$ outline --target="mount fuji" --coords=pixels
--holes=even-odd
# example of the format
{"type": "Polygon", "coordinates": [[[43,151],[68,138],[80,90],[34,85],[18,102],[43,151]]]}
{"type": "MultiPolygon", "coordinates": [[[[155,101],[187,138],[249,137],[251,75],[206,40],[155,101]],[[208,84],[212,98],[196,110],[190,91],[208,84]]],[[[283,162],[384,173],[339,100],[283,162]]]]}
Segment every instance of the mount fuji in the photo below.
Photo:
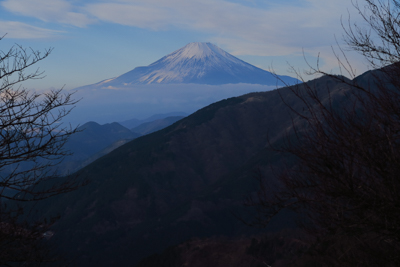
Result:
{"type": "Polygon", "coordinates": [[[228,53],[220,48],[210,43],[202,43],[197,42],[190,43],[170,54],[147,66],[138,67],[120,76],[110,79],[105,80],[89,86],[92,87],[108,88],[110,89],[127,87],[138,84],[188,84],[186,83],[199,84],[217,85],[228,84],[236,84],[241,83],[280,86],[287,84],[293,85],[299,82],[298,80],[289,76],[282,76],[276,75],[245,62],[228,53]]]}

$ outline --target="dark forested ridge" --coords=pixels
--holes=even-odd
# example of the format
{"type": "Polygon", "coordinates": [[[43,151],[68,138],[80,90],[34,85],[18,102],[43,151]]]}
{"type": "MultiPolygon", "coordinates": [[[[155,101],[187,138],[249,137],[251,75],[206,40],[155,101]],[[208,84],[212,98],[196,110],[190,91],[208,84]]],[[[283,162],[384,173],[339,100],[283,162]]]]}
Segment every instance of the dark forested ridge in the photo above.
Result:
{"type": "MultiPolygon", "coordinates": [[[[243,207],[243,201],[245,197],[256,190],[258,186],[255,175],[259,169],[267,179],[274,179],[270,166],[277,167],[284,163],[288,166],[292,163],[291,159],[282,157],[280,153],[269,148],[268,143],[279,147],[283,142],[286,134],[291,135],[293,123],[301,125],[301,121],[291,113],[287,105],[301,112],[303,103],[293,95],[289,88],[282,88],[277,90],[250,94],[223,100],[206,107],[162,130],[136,139],[120,147],[77,172],[79,179],[87,179],[91,182],[86,186],[70,193],[52,198],[49,202],[40,204],[46,206],[47,216],[60,215],[61,219],[53,227],[55,235],[49,242],[55,242],[64,255],[75,259],[74,265],[85,266],[128,266],[136,264],[140,259],[194,237],[227,236],[240,236],[246,234],[253,234],[260,230],[247,227],[231,214],[245,214],[248,210],[243,207]]],[[[335,103],[345,103],[347,98],[345,92],[350,89],[337,79],[330,77],[323,77],[309,82],[315,88],[325,101],[331,99],[335,103]]],[[[293,226],[293,220],[283,215],[270,225],[270,231],[293,226]]]]}

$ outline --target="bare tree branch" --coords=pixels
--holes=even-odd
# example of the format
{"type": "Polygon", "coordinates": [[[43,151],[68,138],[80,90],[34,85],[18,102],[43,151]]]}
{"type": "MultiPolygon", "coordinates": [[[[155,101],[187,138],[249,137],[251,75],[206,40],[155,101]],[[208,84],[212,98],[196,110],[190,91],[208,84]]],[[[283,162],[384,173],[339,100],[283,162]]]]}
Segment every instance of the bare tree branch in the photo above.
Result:
{"type": "Polygon", "coordinates": [[[19,45],[15,45],[7,51],[0,51],[0,194],[0,265],[10,266],[23,265],[35,265],[48,260],[48,250],[44,242],[44,235],[52,222],[42,221],[35,223],[29,223],[21,218],[27,214],[22,205],[17,204],[29,201],[38,201],[56,195],[68,192],[84,184],[74,179],[62,179],[63,182],[57,182],[60,178],[54,168],[69,152],[62,148],[70,136],[76,132],[76,128],[63,124],[62,120],[68,115],[77,102],[70,93],[65,93],[60,89],[41,94],[29,91],[21,86],[24,81],[43,78],[45,73],[37,69],[32,72],[26,72],[29,68],[50,55],[52,48],[44,50],[44,52],[24,48],[19,45]]]}
{"type": "MultiPolygon", "coordinates": [[[[302,217],[299,225],[312,237],[309,252],[314,254],[315,262],[320,266],[400,266],[400,169],[400,3],[396,0],[363,0],[363,6],[356,2],[354,6],[362,16],[369,28],[364,28],[348,21],[348,26],[344,27],[346,40],[351,49],[359,52],[365,57],[375,71],[351,81],[343,77],[327,73],[320,69],[319,64],[315,67],[310,66],[309,74],[320,74],[325,79],[333,81],[336,92],[334,95],[328,83],[322,88],[310,82],[291,87],[291,91],[304,106],[303,110],[296,110],[289,106],[293,114],[293,131],[287,133],[285,146],[274,148],[296,158],[298,164],[281,172],[278,177],[281,186],[278,191],[273,191],[263,185],[261,180],[258,196],[247,201],[247,205],[256,207],[259,213],[254,223],[260,225],[266,225],[274,215],[287,208],[297,211],[302,217]],[[338,101],[333,98],[342,95],[338,101]]],[[[344,52],[340,49],[343,60],[335,53],[340,66],[354,79],[355,74],[344,52]]]]}

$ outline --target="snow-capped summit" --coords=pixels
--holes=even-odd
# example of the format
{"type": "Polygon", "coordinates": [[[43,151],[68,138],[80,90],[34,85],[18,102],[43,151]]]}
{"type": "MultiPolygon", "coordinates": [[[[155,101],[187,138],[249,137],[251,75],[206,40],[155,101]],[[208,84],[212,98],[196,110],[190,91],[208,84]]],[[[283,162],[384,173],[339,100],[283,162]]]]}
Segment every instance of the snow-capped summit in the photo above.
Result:
{"type": "Polygon", "coordinates": [[[210,43],[204,43],[197,42],[193,43],[190,43],[178,50],[166,56],[160,60],[152,64],[152,65],[160,61],[168,62],[170,66],[175,62],[179,62],[187,60],[192,60],[209,61],[210,64],[225,64],[229,62],[233,62],[236,64],[243,64],[244,62],[231,55],[218,47],[210,43]]]}
{"type": "Polygon", "coordinates": [[[182,48],[174,52],[166,57],[167,59],[175,57],[177,59],[192,59],[190,58],[199,59],[215,56],[215,55],[220,54],[226,56],[230,55],[229,54],[225,52],[225,51],[214,45],[210,43],[206,43],[194,42],[195,43],[190,43],[182,48]]]}
{"type": "MultiPolygon", "coordinates": [[[[269,72],[256,67],[241,60],[235,57],[218,47],[210,43],[204,43],[197,42],[190,43],[146,67],[138,67],[122,75],[112,79],[105,80],[97,84],[97,86],[106,87],[121,87],[135,84],[172,83],[188,83],[217,85],[222,84],[243,83],[273,85],[282,85],[282,82],[269,72]]],[[[298,80],[288,76],[279,76],[281,80],[289,84],[296,84],[298,80]]]]}

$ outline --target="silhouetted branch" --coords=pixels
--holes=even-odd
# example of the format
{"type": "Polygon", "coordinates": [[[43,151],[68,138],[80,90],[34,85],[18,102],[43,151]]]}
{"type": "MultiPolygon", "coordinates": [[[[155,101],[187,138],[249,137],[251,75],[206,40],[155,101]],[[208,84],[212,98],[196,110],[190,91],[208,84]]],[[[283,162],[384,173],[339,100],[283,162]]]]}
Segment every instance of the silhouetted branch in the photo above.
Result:
{"type": "MultiPolygon", "coordinates": [[[[400,189],[400,43],[399,33],[400,15],[398,1],[365,0],[364,10],[356,2],[355,7],[361,14],[369,28],[365,29],[349,22],[349,27],[344,30],[347,42],[352,49],[361,53],[369,62],[372,68],[381,68],[352,80],[322,71],[317,62],[317,67],[310,66],[309,74],[318,74],[324,76],[314,81],[290,87],[292,93],[303,105],[301,111],[292,107],[282,99],[292,111],[292,129],[286,133],[286,143],[282,146],[273,148],[296,158],[296,164],[282,171],[278,176],[280,187],[274,191],[260,183],[260,189],[256,198],[249,199],[248,205],[255,206],[259,212],[254,222],[261,225],[267,224],[273,216],[285,209],[292,209],[301,215],[300,226],[315,240],[310,250],[316,257],[319,266],[400,266],[400,198],[398,193],[400,189]]],[[[335,54],[340,66],[352,76],[354,72],[342,49],[343,61],[335,54]]]]}
{"type": "Polygon", "coordinates": [[[40,79],[44,77],[42,72],[38,69],[26,75],[26,70],[50,55],[52,48],[48,49],[42,52],[24,48],[17,44],[7,51],[0,51],[0,193],[0,265],[9,266],[24,265],[38,265],[42,262],[55,259],[48,257],[48,249],[44,242],[45,234],[52,222],[42,221],[35,223],[29,223],[25,220],[27,213],[23,206],[18,204],[28,201],[38,201],[56,195],[68,192],[84,184],[74,179],[62,179],[62,183],[56,181],[61,179],[54,168],[69,152],[62,148],[70,136],[75,133],[78,129],[63,124],[62,119],[68,115],[76,102],[70,93],[65,93],[61,90],[54,90],[41,94],[30,91],[21,87],[20,83],[33,79],[40,79]],[[14,88],[17,84],[19,88],[14,88]]]}

